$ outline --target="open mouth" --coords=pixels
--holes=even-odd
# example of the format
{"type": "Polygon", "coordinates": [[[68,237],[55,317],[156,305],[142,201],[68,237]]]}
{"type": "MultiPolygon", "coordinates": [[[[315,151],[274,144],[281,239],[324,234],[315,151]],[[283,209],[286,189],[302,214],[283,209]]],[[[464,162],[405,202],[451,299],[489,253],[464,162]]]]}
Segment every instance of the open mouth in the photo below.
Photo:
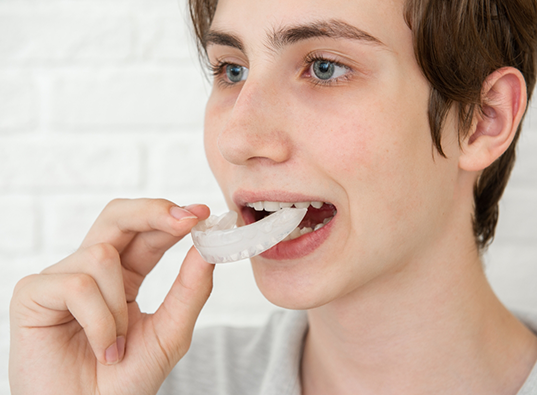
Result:
{"type": "Polygon", "coordinates": [[[305,217],[297,227],[282,241],[287,241],[295,239],[303,235],[319,230],[333,219],[337,212],[335,206],[330,203],[314,201],[310,202],[282,202],[259,201],[246,203],[242,210],[242,214],[246,224],[247,225],[260,220],[273,213],[284,208],[307,208],[307,212],[305,217]]]}

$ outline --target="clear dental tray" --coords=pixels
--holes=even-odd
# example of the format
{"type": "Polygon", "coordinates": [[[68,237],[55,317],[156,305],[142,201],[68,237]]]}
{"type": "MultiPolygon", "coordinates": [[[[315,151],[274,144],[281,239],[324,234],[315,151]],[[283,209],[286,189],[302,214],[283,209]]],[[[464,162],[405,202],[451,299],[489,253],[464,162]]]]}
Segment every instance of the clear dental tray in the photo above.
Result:
{"type": "Polygon", "coordinates": [[[219,216],[211,216],[205,220],[200,222],[192,229],[191,233],[194,245],[204,259],[210,263],[227,263],[250,258],[262,253],[280,242],[298,226],[306,214],[307,208],[283,208],[258,221],[246,226],[236,227],[238,213],[231,211],[219,216]]]}

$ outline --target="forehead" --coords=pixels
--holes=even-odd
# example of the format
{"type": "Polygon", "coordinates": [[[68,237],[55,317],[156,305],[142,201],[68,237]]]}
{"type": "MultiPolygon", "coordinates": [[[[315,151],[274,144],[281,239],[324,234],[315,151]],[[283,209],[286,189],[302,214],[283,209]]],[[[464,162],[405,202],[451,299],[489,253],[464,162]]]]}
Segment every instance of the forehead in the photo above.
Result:
{"type": "Polygon", "coordinates": [[[408,45],[410,38],[410,31],[403,18],[404,6],[404,0],[219,0],[217,8],[211,29],[230,32],[241,37],[244,42],[269,44],[274,43],[275,33],[296,26],[301,26],[335,20],[354,27],[376,39],[392,50],[400,50],[404,40],[408,45]]]}

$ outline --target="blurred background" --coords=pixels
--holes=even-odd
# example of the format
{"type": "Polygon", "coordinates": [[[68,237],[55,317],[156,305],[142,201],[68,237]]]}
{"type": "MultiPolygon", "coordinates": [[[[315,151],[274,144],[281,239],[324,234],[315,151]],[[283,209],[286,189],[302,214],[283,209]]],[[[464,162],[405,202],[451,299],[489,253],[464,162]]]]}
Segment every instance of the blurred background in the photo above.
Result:
{"type": "MultiPolygon", "coordinates": [[[[205,160],[202,142],[203,110],[210,87],[197,60],[194,43],[188,29],[185,0],[103,0],[0,0],[0,380],[0,394],[9,394],[8,377],[9,330],[8,311],[13,287],[21,277],[38,272],[76,250],[88,229],[107,202],[116,197],[143,197],[166,198],[179,204],[206,203],[216,214],[226,210],[221,194],[205,160]]],[[[529,112],[519,146],[519,159],[501,207],[501,216],[496,240],[485,257],[487,273],[496,291],[509,307],[537,312],[537,106],[534,102],[529,112]]],[[[266,301],[256,288],[248,261],[216,267],[214,291],[200,317],[197,325],[229,324],[234,325],[257,325],[263,323],[270,312],[277,308],[266,301]]],[[[167,292],[191,243],[189,236],[165,255],[162,261],[142,286],[139,299],[142,310],[154,312],[167,292]]]]}

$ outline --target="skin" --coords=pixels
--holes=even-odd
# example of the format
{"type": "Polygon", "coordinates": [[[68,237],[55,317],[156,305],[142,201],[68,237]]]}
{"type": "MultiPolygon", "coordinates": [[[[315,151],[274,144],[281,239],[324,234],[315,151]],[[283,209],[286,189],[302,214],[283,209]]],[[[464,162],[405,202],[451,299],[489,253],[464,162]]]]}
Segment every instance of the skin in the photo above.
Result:
{"type": "MultiPolygon", "coordinates": [[[[214,41],[207,47],[211,63],[224,62],[248,68],[248,78],[232,85],[223,72],[217,74],[206,112],[205,145],[210,165],[232,210],[238,197],[301,194],[334,204],[338,211],[327,240],[315,250],[300,259],[278,261],[255,256],[252,263],[258,287],[271,302],[284,307],[308,310],[310,324],[301,365],[302,394],[516,394],[537,358],[537,339],[502,306],[486,281],[472,231],[472,189],[480,173],[508,148],[526,105],[525,81],[516,69],[506,68],[491,74],[484,85],[485,116],[477,116],[467,137],[458,144],[455,113],[450,113],[443,135],[444,159],[433,150],[426,112],[430,88],[414,58],[410,32],[402,18],[403,2],[394,0],[256,0],[219,0],[212,30],[233,35],[243,48],[214,41]],[[272,48],[267,34],[290,26],[337,19],[373,35],[378,42],[345,38],[314,38],[272,48]],[[304,58],[313,53],[335,62],[344,76],[328,86],[317,82],[304,58]]],[[[194,249],[187,255],[175,284],[160,309],[152,316],[140,313],[135,300],[141,282],[165,252],[210,213],[207,207],[198,205],[184,209],[164,200],[120,200],[112,202],[97,220],[78,251],[42,273],[24,278],[16,287],[11,306],[10,380],[13,394],[40,393],[114,394],[155,393],[168,373],[187,350],[196,318],[210,293],[213,266],[204,263],[194,249]]]]}
{"type": "Polygon", "coordinates": [[[212,288],[212,273],[214,266],[203,261],[196,250],[192,249],[185,258],[178,276],[167,296],[156,313],[151,315],[141,313],[135,299],[144,278],[168,249],[186,235],[197,222],[208,217],[209,211],[206,206],[198,205],[183,209],[165,200],[114,200],[105,208],[92,227],[78,251],[40,273],[23,278],[16,286],[10,308],[11,339],[9,373],[12,394],[156,394],[164,379],[188,349],[195,321],[212,288]],[[116,341],[120,336],[127,339],[125,348],[122,341],[116,341]],[[108,353],[112,360],[106,360],[106,349],[108,353]]]}
{"type": "Polygon", "coordinates": [[[487,117],[477,117],[467,138],[459,146],[454,112],[450,115],[444,131],[443,146],[447,159],[440,156],[432,147],[426,112],[430,88],[415,60],[409,28],[403,20],[403,1],[262,1],[220,0],[212,27],[213,32],[232,34],[241,44],[239,48],[215,40],[208,45],[209,60],[214,66],[220,61],[248,68],[247,79],[233,85],[225,73],[218,74],[207,106],[205,144],[209,163],[231,207],[237,209],[233,198],[253,192],[257,197],[281,192],[307,194],[336,205],[338,212],[331,234],[319,248],[301,259],[278,261],[257,256],[252,261],[256,281],[263,294],[275,304],[292,309],[308,309],[310,325],[302,365],[303,394],[424,394],[429,393],[516,394],[537,358],[536,338],[502,306],[487,283],[472,232],[473,187],[480,172],[508,148],[525,106],[525,85],[518,70],[504,69],[490,76],[484,89],[487,117]],[[354,39],[315,38],[273,48],[269,34],[293,26],[337,19],[366,31],[383,44],[354,39]],[[303,61],[311,52],[346,66],[349,74],[330,85],[319,85],[303,61]]]}

